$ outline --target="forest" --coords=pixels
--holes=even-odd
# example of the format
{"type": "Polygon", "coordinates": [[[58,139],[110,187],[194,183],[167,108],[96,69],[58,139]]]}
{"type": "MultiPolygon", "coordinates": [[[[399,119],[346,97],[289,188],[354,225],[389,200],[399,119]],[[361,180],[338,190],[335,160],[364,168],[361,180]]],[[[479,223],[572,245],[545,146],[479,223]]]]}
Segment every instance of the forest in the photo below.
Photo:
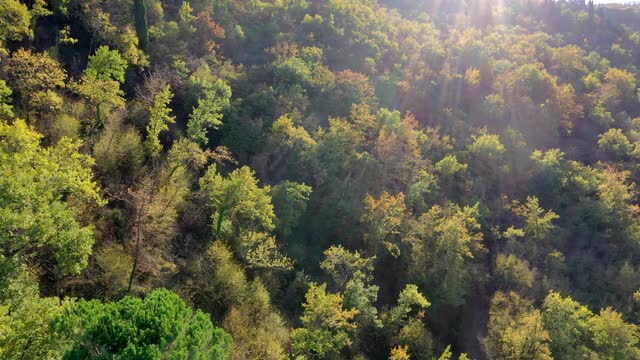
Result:
{"type": "Polygon", "coordinates": [[[162,360],[167,359],[294,360],[461,360],[640,359],[640,188],[640,5],[603,5],[577,0],[0,0],[0,360],[162,360]]]}

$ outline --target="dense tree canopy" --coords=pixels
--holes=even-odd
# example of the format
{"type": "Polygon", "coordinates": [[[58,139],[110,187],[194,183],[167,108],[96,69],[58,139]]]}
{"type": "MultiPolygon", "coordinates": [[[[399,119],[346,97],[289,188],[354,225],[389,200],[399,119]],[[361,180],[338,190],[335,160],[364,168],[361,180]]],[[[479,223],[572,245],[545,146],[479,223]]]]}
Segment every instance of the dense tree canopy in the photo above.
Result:
{"type": "Polygon", "coordinates": [[[199,310],[194,312],[175,294],[167,290],[160,289],[152,292],[143,299],[127,297],[115,303],[104,304],[97,301],[81,301],[69,306],[52,321],[52,326],[58,335],[69,338],[69,348],[64,354],[63,359],[96,359],[114,357],[128,359],[151,359],[174,358],[203,359],[225,359],[232,338],[221,329],[214,328],[208,316],[199,310]]]}
{"type": "Polygon", "coordinates": [[[579,0],[334,0],[242,1],[220,0],[0,0],[0,358],[5,359],[398,359],[640,359],[640,170],[640,7],[579,0]]]}

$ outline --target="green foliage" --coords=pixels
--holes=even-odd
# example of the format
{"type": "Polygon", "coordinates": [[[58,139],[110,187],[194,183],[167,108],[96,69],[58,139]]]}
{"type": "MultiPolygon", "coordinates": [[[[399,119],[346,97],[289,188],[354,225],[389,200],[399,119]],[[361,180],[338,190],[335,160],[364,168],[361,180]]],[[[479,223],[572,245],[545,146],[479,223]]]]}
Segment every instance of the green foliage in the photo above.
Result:
{"type": "Polygon", "coordinates": [[[303,60],[298,58],[288,58],[277,62],[274,66],[274,70],[275,80],[285,86],[291,86],[296,84],[300,84],[307,87],[311,80],[311,71],[303,60]]]}
{"type": "Polygon", "coordinates": [[[514,202],[514,213],[519,216],[524,220],[524,228],[523,228],[525,236],[529,236],[538,241],[544,240],[550,236],[555,227],[556,226],[552,222],[560,218],[552,209],[546,212],[540,207],[538,198],[528,196],[526,203],[521,205],[517,202],[514,202]]]}
{"type": "Polygon", "coordinates": [[[551,292],[546,298],[543,305],[543,318],[552,340],[551,348],[555,357],[560,358],[577,358],[598,356],[599,357],[619,359],[632,359],[638,357],[640,349],[638,347],[639,338],[637,325],[626,323],[619,313],[610,308],[602,309],[599,314],[595,314],[585,307],[569,297],[563,298],[559,293],[551,292]]]}
{"type": "Polygon", "coordinates": [[[3,48],[7,40],[22,40],[23,37],[29,37],[33,36],[30,24],[31,22],[31,15],[26,5],[17,0],[3,0],[0,4],[0,49],[3,48]]]}
{"type": "Polygon", "coordinates": [[[408,352],[408,347],[406,346],[400,346],[392,348],[389,358],[389,360],[409,360],[410,356],[408,352]]]}
{"type": "Polygon", "coordinates": [[[13,108],[11,104],[11,100],[12,90],[9,88],[4,80],[0,80],[0,119],[6,119],[14,117],[13,108]]]}
{"type": "Polygon", "coordinates": [[[479,215],[477,207],[461,207],[450,204],[444,208],[436,205],[413,222],[409,234],[403,240],[411,248],[409,273],[412,280],[425,286],[432,300],[441,304],[462,304],[473,273],[473,259],[482,254],[484,247],[482,243],[483,235],[479,232],[480,226],[478,219],[479,215]]]}
{"type": "Polygon", "coordinates": [[[447,156],[434,165],[437,172],[446,177],[450,177],[461,172],[465,172],[468,167],[467,164],[460,163],[455,155],[447,155],[447,156]]]}
{"type": "Polygon", "coordinates": [[[420,213],[427,210],[427,201],[435,197],[439,188],[436,175],[435,175],[424,170],[419,170],[415,176],[412,183],[409,188],[407,198],[407,203],[408,207],[413,209],[415,212],[420,213]]]}
{"type": "Polygon", "coordinates": [[[144,149],[141,137],[135,129],[130,127],[121,128],[115,124],[109,124],[96,142],[93,148],[93,152],[98,172],[104,174],[106,179],[115,183],[133,178],[140,172],[144,157],[144,149]]]}
{"type": "Polygon", "coordinates": [[[246,231],[241,233],[236,246],[240,255],[245,261],[247,266],[251,268],[262,269],[269,269],[290,270],[292,267],[292,261],[288,258],[280,253],[275,238],[265,233],[259,232],[246,231]]]}
{"type": "Polygon", "coordinates": [[[420,359],[432,359],[432,350],[434,341],[430,332],[426,327],[423,315],[423,311],[419,311],[414,317],[410,318],[407,322],[399,331],[396,337],[397,339],[397,343],[404,344],[409,348],[410,353],[415,354],[413,358],[420,359]]]}
{"type": "Polygon", "coordinates": [[[607,358],[622,359],[633,359],[640,356],[640,350],[637,345],[640,342],[638,325],[625,323],[621,314],[610,308],[600,310],[599,316],[590,319],[590,325],[593,329],[593,342],[595,347],[602,356],[607,358]]]}
{"type": "Polygon", "coordinates": [[[274,121],[271,129],[274,139],[279,145],[289,149],[303,150],[316,144],[316,142],[303,127],[295,126],[293,120],[287,116],[283,116],[274,121]]]}
{"type": "Polygon", "coordinates": [[[210,166],[206,173],[200,180],[200,186],[208,198],[210,206],[213,210],[213,226],[216,236],[226,240],[249,267],[258,268],[287,269],[291,268],[291,261],[280,253],[274,237],[267,234],[275,229],[275,214],[270,195],[271,188],[268,186],[263,188],[259,187],[253,171],[247,167],[243,167],[234,171],[226,178],[216,172],[216,166],[210,166]]]}
{"type": "Polygon", "coordinates": [[[399,294],[397,305],[390,310],[388,314],[388,321],[395,326],[402,326],[409,320],[409,316],[411,312],[428,308],[431,304],[419,291],[417,285],[409,284],[399,294]]]}
{"type": "Polygon", "coordinates": [[[271,194],[274,206],[275,213],[277,217],[275,221],[278,233],[285,237],[289,236],[298,224],[300,219],[307,207],[312,191],[310,186],[289,181],[286,181],[275,186],[271,190],[271,194]]]}
{"type": "Polygon", "coordinates": [[[604,224],[611,228],[612,235],[616,234],[619,240],[625,240],[633,244],[638,237],[634,224],[638,214],[638,208],[632,202],[636,194],[636,184],[629,181],[630,172],[626,171],[620,171],[612,167],[607,167],[600,173],[601,181],[598,185],[597,194],[602,213],[605,219],[604,224]]]}
{"type": "Polygon", "coordinates": [[[6,69],[8,72],[7,83],[15,92],[16,100],[18,100],[25,110],[29,111],[33,110],[41,112],[46,112],[59,110],[61,106],[62,100],[57,92],[57,90],[65,86],[65,82],[67,78],[66,72],[58,62],[45,53],[35,53],[21,48],[13,53],[6,63],[6,69]]]}
{"type": "Polygon", "coordinates": [[[109,244],[96,251],[96,257],[95,255],[97,265],[102,272],[101,281],[108,290],[108,293],[115,295],[124,291],[127,289],[130,272],[133,267],[133,259],[131,255],[127,253],[123,247],[116,244],[109,244]]]}
{"type": "Polygon", "coordinates": [[[605,151],[614,155],[622,157],[629,155],[632,149],[632,145],[621,129],[609,129],[607,132],[599,135],[598,145],[601,151],[605,151]]]}
{"type": "Polygon", "coordinates": [[[601,80],[601,75],[598,73],[592,72],[587,75],[583,80],[583,82],[585,86],[588,90],[594,90],[598,88],[602,85],[601,80]]]}
{"type": "Polygon", "coordinates": [[[4,256],[11,256],[16,258],[39,259],[44,264],[52,260],[58,275],[79,273],[86,266],[94,244],[93,227],[78,220],[84,207],[80,204],[103,204],[97,184],[92,180],[93,176],[90,167],[94,163],[92,158],[77,151],[82,144],[63,137],[54,147],[44,148],[40,145],[41,135],[30,128],[21,120],[16,120],[13,125],[0,122],[0,194],[1,231],[0,240],[4,256]]]}
{"type": "Polygon", "coordinates": [[[482,340],[489,357],[504,359],[552,359],[550,347],[551,339],[544,325],[541,312],[531,306],[531,302],[512,292],[508,293],[497,292],[491,302],[490,317],[487,336],[482,340]]]}
{"type": "Polygon", "coordinates": [[[125,73],[128,65],[126,60],[121,57],[120,53],[116,50],[111,50],[106,46],[100,46],[93,55],[89,56],[89,61],[85,74],[91,78],[102,81],[114,80],[120,83],[123,83],[125,79],[125,73]]]}
{"type": "Polygon", "coordinates": [[[200,186],[207,196],[214,213],[214,229],[219,235],[224,221],[230,223],[235,231],[242,229],[252,229],[264,231],[272,231],[275,226],[274,222],[275,216],[270,194],[270,187],[259,187],[255,174],[249,167],[243,167],[232,172],[226,178],[217,172],[216,165],[211,165],[206,173],[200,180],[200,186]]]}
{"type": "Polygon", "coordinates": [[[590,1],[542,1],[338,0],[318,1],[0,0],[0,253],[0,359],[103,358],[216,358],[198,348],[215,342],[209,315],[237,339],[223,351],[230,360],[303,358],[408,359],[456,358],[454,351],[471,351],[475,357],[493,359],[640,359],[637,322],[640,318],[640,209],[638,202],[640,133],[638,5],[595,5],[590,1]],[[103,300],[147,294],[160,287],[170,287],[207,315],[189,313],[187,306],[166,293],[155,311],[174,311],[179,320],[152,315],[144,300],[128,298],[113,304],[81,300],[75,305],[62,296],[103,300]],[[72,327],[63,330],[47,326],[53,316],[72,327]]]}
{"type": "Polygon", "coordinates": [[[292,330],[292,349],[296,357],[303,358],[324,357],[329,354],[337,352],[351,343],[350,334],[356,327],[352,320],[357,314],[358,310],[344,310],[343,305],[343,296],[326,292],[326,284],[318,285],[312,283],[307,293],[304,308],[304,315],[300,318],[304,327],[292,330]]]}
{"type": "Polygon", "coordinates": [[[35,29],[36,25],[36,20],[40,17],[45,17],[53,14],[52,10],[47,9],[48,4],[46,0],[35,0],[31,5],[30,13],[32,14],[31,25],[32,29],[35,29]]]}
{"type": "Polygon", "coordinates": [[[0,325],[0,357],[8,360],[61,358],[60,345],[53,339],[49,330],[49,323],[65,309],[71,303],[52,297],[40,298],[36,277],[23,265],[11,264],[7,259],[0,255],[0,263],[3,279],[0,283],[0,325]]]}
{"type": "Polygon", "coordinates": [[[161,289],[153,292],[143,299],[128,297],[114,303],[102,303],[98,301],[80,301],[64,310],[52,323],[53,330],[69,344],[63,358],[68,359],[116,357],[126,359],[144,358],[149,359],[176,358],[209,359],[225,359],[231,344],[231,337],[221,329],[213,326],[209,317],[200,311],[192,311],[177,294],[161,289]]]}
{"type": "Polygon", "coordinates": [[[289,331],[280,315],[272,306],[269,293],[259,278],[253,281],[248,280],[241,266],[234,261],[233,253],[222,242],[214,241],[209,248],[206,261],[203,263],[201,283],[196,283],[191,291],[196,294],[197,301],[214,314],[223,312],[225,329],[230,332],[234,339],[229,358],[233,360],[242,360],[254,356],[266,359],[286,359],[289,337],[289,331]]]}
{"type": "MultiPolygon", "coordinates": [[[[445,349],[441,355],[438,359],[439,360],[450,360],[453,355],[453,354],[451,351],[451,347],[449,344],[445,349]]],[[[461,353],[458,359],[461,360],[468,360],[466,353],[461,353]]]]}
{"type": "Polygon", "coordinates": [[[101,46],[94,55],[90,56],[88,65],[80,82],[77,87],[78,93],[85,97],[95,108],[96,114],[96,122],[93,128],[103,128],[105,116],[109,114],[113,109],[124,108],[125,104],[124,93],[120,88],[120,84],[124,82],[125,78],[125,72],[128,65],[117,50],[110,50],[105,46],[101,46]]]}
{"type": "Polygon", "coordinates": [[[146,144],[149,151],[153,157],[158,156],[162,149],[162,144],[160,143],[159,136],[161,132],[169,130],[168,123],[175,123],[175,116],[170,115],[171,111],[169,105],[173,96],[170,85],[166,85],[166,87],[155,97],[153,106],[150,110],[151,114],[149,122],[147,126],[147,140],[146,144]]]}
{"type": "Polygon", "coordinates": [[[500,253],[496,258],[496,274],[499,282],[503,287],[519,289],[520,291],[530,289],[533,287],[536,277],[536,272],[530,268],[529,263],[525,260],[520,259],[512,254],[507,255],[500,253]]]}
{"type": "Polygon", "coordinates": [[[378,200],[369,195],[365,198],[365,213],[360,220],[366,225],[365,239],[372,255],[383,254],[387,252],[395,257],[400,256],[400,250],[397,244],[397,236],[403,223],[406,209],[404,198],[404,194],[400,193],[394,196],[384,191],[378,200]]]}
{"type": "Polygon", "coordinates": [[[187,129],[187,134],[190,139],[202,145],[206,145],[208,142],[207,133],[210,128],[217,129],[222,125],[223,110],[230,105],[231,89],[223,80],[219,79],[205,87],[202,94],[198,100],[198,104],[193,110],[189,117],[187,129]]]}
{"type": "Polygon", "coordinates": [[[373,270],[373,262],[376,258],[363,258],[358,251],[352,253],[340,246],[332,246],[324,252],[325,258],[321,264],[321,268],[331,275],[339,289],[344,289],[347,284],[360,273],[364,276],[367,281],[371,280],[371,273],[373,270]]]}
{"type": "Polygon", "coordinates": [[[377,298],[378,286],[371,284],[373,277],[372,275],[375,258],[362,258],[359,252],[352,253],[342,247],[333,246],[324,252],[325,258],[320,265],[333,279],[336,286],[344,295],[344,304],[347,309],[356,309],[358,312],[356,316],[356,321],[361,324],[366,325],[377,323],[377,310],[374,305],[377,298]]]}
{"type": "Polygon", "coordinates": [[[564,47],[558,48],[553,50],[552,60],[556,68],[562,73],[564,78],[571,82],[575,82],[588,72],[588,68],[583,63],[582,59],[584,56],[584,50],[578,46],[574,45],[569,45],[564,47]]]}
{"type": "Polygon", "coordinates": [[[374,110],[378,104],[378,100],[374,93],[374,90],[367,77],[363,74],[351,71],[352,70],[345,70],[336,74],[336,93],[337,99],[341,99],[336,103],[342,103],[342,110],[340,106],[337,110],[337,114],[346,114],[353,104],[364,104],[368,105],[374,110]]]}
{"type": "Polygon", "coordinates": [[[124,93],[120,88],[118,81],[109,79],[101,79],[93,75],[84,75],[78,87],[78,92],[84,97],[95,107],[96,115],[96,121],[95,128],[100,128],[104,126],[105,115],[107,115],[114,109],[124,108],[125,104],[124,93]]]}
{"type": "Polygon", "coordinates": [[[80,139],[81,124],[80,120],[72,115],[62,113],[55,117],[52,121],[51,127],[47,131],[52,140],[56,142],[65,137],[75,140],[80,139]]]}
{"type": "Polygon", "coordinates": [[[634,74],[626,70],[614,68],[610,68],[605,75],[605,85],[609,85],[613,88],[610,90],[616,90],[623,101],[631,101],[635,98],[637,89],[636,82],[636,78],[634,74]]]}
{"type": "Polygon", "coordinates": [[[142,0],[134,0],[133,7],[133,11],[135,23],[136,32],[139,40],[140,46],[142,50],[147,51],[149,46],[149,34],[147,19],[147,12],[145,2],[142,0]]]}
{"type": "Polygon", "coordinates": [[[555,357],[560,358],[576,359],[589,356],[590,352],[588,345],[592,336],[592,330],[589,321],[595,316],[589,309],[570,298],[571,297],[563,298],[558,292],[550,292],[545,299],[543,306],[543,317],[544,323],[552,339],[551,349],[555,357]]]}
{"type": "Polygon", "coordinates": [[[468,150],[476,156],[481,157],[487,161],[498,161],[504,154],[506,150],[505,146],[501,143],[498,135],[494,134],[483,134],[478,136],[472,136],[473,143],[469,145],[468,150]]]}
{"type": "Polygon", "coordinates": [[[32,359],[41,358],[58,358],[60,354],[55,343],[50,340],[48,329],[49,323],[55,316],[61,312],[63,308],[57,298],[39,298],[35,297],[26,299],[18,306],[11,309],[0,307],[0,320],[6,329],[3,329],[0,339],[0,354],[3,359],[11,360],[28,358],[32,359]]]}

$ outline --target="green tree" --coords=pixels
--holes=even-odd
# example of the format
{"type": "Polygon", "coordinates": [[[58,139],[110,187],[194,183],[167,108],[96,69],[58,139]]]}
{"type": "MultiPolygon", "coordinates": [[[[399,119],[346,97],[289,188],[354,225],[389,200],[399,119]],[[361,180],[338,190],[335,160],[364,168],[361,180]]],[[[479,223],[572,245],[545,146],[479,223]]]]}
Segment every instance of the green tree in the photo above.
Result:
{"type": "Polygon", "coordinates": [[[288,87],[298,85],[305,87],[307,87],[311,81],[311,70],[302,59],[295,57],[288,58],[277,60],[274,64],[274,72],[275,80],[281,87],[288,87]]]}
{"type": "Polygon", "coordinates": [[[202,94],[198,100],[198,104],[193,110],[189,117],[189,121],[187,125],[187,134],[190,139],[202,145],[208,144],[207,133],[211,128],[216,129],[222,125],[223,110],[230,105],[231,94],[231,88],[222,79],[218,79],[214,82],[207,85],[204,89],[202,94]]]}
{"type": "Polygon", "coordinates": [[[159,93],[155,97],[153,106],[150,110],[151,114],[149,122],[147,126],[147,147],[152,156],[153,157],[157,157],[160,153],[162,149],[162,144],[160,143],[159,136],[161,132],[169,130],[168,123],[175,123],[175,116],[170,115],[171,111],[169,105],[173,96],[170,85],[166,85],[166,87],[159,93]]]}
{"type": "Polygon", "coordinates": [[[235,257],[229,248],[220,241],[214,241],[209,248],[205,258],[198,258],[190,265],[197,273],[192,276],[193,282],[190,281],[188,290],[192,295],[195,302],[208,311],[216,318],[224,319],[224,328],[230,332],[234,339],[229,356],[229,360],[242,360],[252,358],[257,358],[269,360],[288,360],[289,331],[283,319],[275,308],[271,304],[270,294],[259,278],[249,281],[242,267],[235,261],[235,257]]]}
{"type": "Polygon", "coordinates": [[[346,311],[343,307],[343,296],[326,292],[326,284],[319,285],[312,283],[307,293],[304,308],[304,315],[300,318],[304,327],[294,329],[291,336],[292,342],[292,349],[295,355],[304,359],[318,357],[323,358],[329,354],[338,352],[351,343],[350,333],[357,328],[353,320],[359,311],[354,309],[346,311]]]}
{"type": "Polygon", "coordinates": [[[583,49],[575,45],[570,45],[554,49],[553,50],[552,58],[554,70],[560,73],[562,79],[571,83],[575,83],[588,73],[588,69],[584,64],[582,60],[585,54],[583,49]]]}
{"type": "Polygon", "coordinates": [[[4,80],[0,80],[0,119],[8,119],[14,116],[13,110],[13,106],[11,104],[11,100],[12,90],[9,88],[4,80]]]}
{"type": "Polygon", "coordinates": [[[637,325],[625,322],[621,314],[610,308],[602,309],[599,314],[595,314],[586,307],[569,297],[563,298],[559,293],[551,291],[545,299],[543,306],[543,319],[552,341],[550,346],[555,358],[575,359],[595,357],[617,359],[636,359],[640,354],[638,346],[640,339],[637,325]]]}
{"type": "Polygon", "coordinates": [[[365,226],[365,240],[370,251],[371,255],[380,255],[387,252],[397,258],[400,254],[400,249],[398,245],[399,240],[397,238],[404,222],[406,208],[403,193],[394,196],[384,191],[378,200],[369,194],[364,201],[365,212],[361,219],[365,226]]]}
{"type": "Polygon", "coordinates": [[[21,48],[13,53],[6,63],[6,71],[8,72],[7,83],[15,92],[15,98],[26,112],[35,111],[41,114],[59,110],[62,106],[62,99],[58,90],[64,87],[67,76],[66,72],[58,62],[45,53],[35,53],[21,48]]]}
{"type": "Polygon", "coordinates": [[[416,310],[422,310],[428,308],[431,304],[420,292],[417,286],[409,283],[400,293],[398,298],[397,305],[389,310],[389,311],[386,315],[386,321],[390,326],[403,327],[408,321],[412,312],[415,314],[416,310]]]}
{"type": "Polygon", "coordinates": [[[550,345],[553,354],[555,358],[571,359],[588,358],[591,352],[588,346],[593,336],[593,330],[590,323],[595,315],[587,308],[569,297],[563,298],[559,293],[551,291],[544,300],[542,314],[545,327],[548,331],[552,341],[550,345]]]}
{"type": "Polygon", "coordinates": [[[598,316],[590,319],[589,324],[591,327],[594,335],[592,341],[597,351],[605,358],[628,360],[640,358],[640,349],[638,345],[640,341],[640,331],[637,325],[625,322],[621,314],[611,308],[607,308],[601,310],[598,316]]]}
{"type": "Polygon", "coordinates": [[[343,119],[339,118],[329,118],[329,129],[318,132],[319,137],[317,146],[313,147],[314,152],[310,155],[312,164],[320,179],[325,180],[329,178],[340,177],[345,175],[354,171],[359,155],[357,147],[360,142],[361,135],[350,123],[343,119]]]}
{"type": "Polygon", "coordinates": [[[344,306],[348,309],[357,309],[358,313],[355,319],[361,326],[375,324],[377,323],[377,310],[374,305],[377,299],[377,294],[380,287],[372,285],[373,279],[372,273],[374,265],[375,257],[369,258],[362,257],[358,251],[354,252],[350,252],[340,246],[332,246],[324,252],[325,258],[321,263],[321,268],[331,276],[338,290],[344,294],[344,306]]]}
{"type": "Polygon", "coordinates": [[[289,181],[285,181],[271,188],[271,194],[274,206],[275,213],[277,217],[275,221],[278,233],[285,237],[289,236],[298,223],[305,211],[312,192],[312,188],[306,185],[289,181]]]}
{"type": "Polygon", "coordinates": [[[602,90],[602,95],[606,102],[615,107],[620,101],[624,109],[635,102],[636,102],[636,95],[637,87],[636,76],[631,71],[615,68],[611,68],[605,73],[604,82],[602,90]]]}
{"type": "Polygon", "coordinates": [[[336,74],[336,79],[335,104],[340,104],[336,110],[335,110],[337,114],[344,115],[348,114],[353,104],[364,104],[369,105],[371,109],[377,108],[379,100],[375,95],[375,91],[366,75],[348,70],[344,70],[336,74]]]}
{"type": "Polygon", "coordinates": [[[483,238],[478,220],[479,216],[478,206],[462,208],[449,203],[445,208],[436,205],[411,223],[409,233],[403,240],[411,248],[409,273],[412,280],[424,286],[433,302],[439,305],[458,305],[462,304],[474,271],[473,259],[482,254],[484,250],[482,242],[483,238]]]}
{"type": "Polygon", "coordinates": [[[125,79],[126,70],[128,66],[127,62],[120,54],[117,50],[110,50],[108,46],[100,46],[93,55],[89,56],[87,69],[85,70],[85,74],[91,77],[93,77],[99,80],[114,80],[120,83],[124,83],[125,79]]]}
{"type": "Polygon", "coordinates": [[[221,329],[214,327],[208,315],[199,310],[193,312],[177,294],[164,289],[159,289],[149,294],[143,299],[128,297],[114,303],[102,303],[96,300],[90,301],[82,300],[67,308],[52,323],[53,331],[68,345],[63,359],[91,359],[112,358],[135,359],[139,358],[150,359],[179,358],[202,359],[226,359],[231,343],[231,337],[221,329]]]}
{"type": "Polygon", "coordinates": [[[35,31],[37,19],[41,17],[45,17],[53,14],[53,12],[47,8],[48,4],[47,0],[35,0],[30,4],[31,6],[30,10],[31,16],[31,24],[30,24],[32,31],[35,31]]]}
{"type": "Polygon", "coordinates": [[[287,257],[281,254],[276,241],[275,237],[263,232],[242,231],[236,243],[235,247],[244,260],[248,267],[258,269],[269,269],[290,270],[292,267],[292,261],[287,257]]]}
{"type": "Polygon", "coordinates": [[[226,222],[230,225],[234,234],[239,233],[241,229],[253,229],[257,231],[270,231],[274,229],[275,214],[271,199],[269,186],[260,187],[253,171],[248,167],[244,166],[232,172],[226,178],[217,172],[217,167],[213,165],[208,168],[206,173],[200,180],[201,188],[209,199],[209,203],[214,212],[214,229],[216,234],[220,235],[226,222]]]}
{"type": "Polygon", "coordinates": [[[16,0],[3,0],[0,4],[0,52],[2,51],[7,40],[21,40],[26,36],[31,37],[33,34],[30,27],[31,19],[31,15],[27,7],[27,6],[16,0]]]}
{"type": "Polygon", "coordinates": [[[447,155],[442,159],[435,164],[435,168],[437,172],[446,177],[450,177],[458,173],[463,172],[467,170],[468,166],[467,164],[460,163],[455,155],[447,155]]]}
{"type": "Polygon", "coordinates": [[[0,254],[0,274],[2,278],[0,285],[0,358],[9,360],[30,359],[49,359],[61,357],[60,345],[53,338],[49,328],[49,323],[69,305],[70,301],[61,301],[56,297],[39,298],[40,289],[37,284],[37,276],[23,264],[12,264],[0,254]]]}
{"type": "Polygon", "coordinates": [[[93,164],[93,158],[78,152],[82,143],[63,138],[54,147],[44,148],[40,146],[41,135],[29,128],[23,120],[16,120],[13,125],[0,122],[0,193],[0,216],[3,220],[0,224],[0,246],[5,256],[11,256],[10,260],[22,261],[28,258],[50,264],[51,259],[55,265],[55,271],[57,275],[77,274],[86,266],[94,241],[92,227],[79,221],[83,207],[79,204],[103,204],[97,185],[92,179],[93,175],[90,168],[93,164]]]}
{"type": "Polygon", "coordinates": [[[120,84],[114,80],[103,80],[91,75],[84,75],[77,89],[79,93],[89,101],[89,103],[95,107],[96,117],[96,121],[93,127],[93,130],[102,128],[104,125],[105,114],[109,114],[113,109],[124,108],[125,104],[124,93],[120,88],[120,84]]]}
{"type": "Polygon", "coordinates": [[[506,150],[505,146],[501,143],[499,135],[493,134],[484,134],[471,136],[473,141],[468,147],[469,152],[477,157],[481,158],[485,163],[494,162],[498,162],[504,154],[506,150]]]}
{"type": "Polygon", "coordinates": [[[101,175],[104,181],[108,185],[112,185],[127,182],[137,177],[143,169],[144,156],[145,152],[141,137],[137,130],[130,126],[122,126],[116,121],[111,121],[106,124],[104,131],[98,137],[93,147],[93,155],[95,159],[97,172],[101,175]]]}
{"type": "MultiPolygon", "coordinates": [[[[438,359],[439,360],[450,360],[453,355],[453,354],[451,351],[451,347],[449,344],[445,349],[441,355],[438,359]]],[[[461,360],[468,360],[466,353],[461,353],[458,359],[461,360]]]]}
{"type": "Polygon", "coordinates": [[[530,259],[535,266],[541,267],[546,255],[552,251],[554,242],[552,236],[557,228],[554,222],[560,217],[554,211],[550,210],[546,211],[540,205],[537,197],[528,196],[525,204],[513,200],[512,207],[512,212],[518,216],[522,226],[521,228],[509,228],[505,234],[507,240],[507,248],[517,256],[530,259]]]}
{"type": "Polygon", "coordinates": [[[419,170],[414,176],[408,190],[407,201],[408,207],[416,213],[420,213],[427,210],[427,201],[434,198],[439,188],[436,175],[433,174],[424,170],[419,170]]]}
{"type": "Polygon", "coordinates": [[[213,226],[215,235],[226,241],[243,260],[247,266],[257,268],[290,269],[291,261],[280,253],[274,237],[268,234],[275,229],[275,215],[270,194],[271,187],[267,186],[262,188],[258,186],[258,182],[253,171],[246,166],[234,171],[226,178],[216,172],[216,166],[212,164],[200,181],[201,189],[208,199],[213,212],[213,226]]]}
{"type": "Polygon", "coordinates": [[[483,134],[471,136],[472,142],[468,147],[471,170],[475,176],[476,192],[484,199],[488,192],[496,191],[496,184],[500,182],[502,177],[505,175],[504,166],[505,161],[504,156],[506,148],[497,134],[493,134],[481,133],[483,134]]]}
{"type": "Polygon", "coordinates": [[[393,348],[392,348],[389,356],[389,360],[409,360],[411,359],[410,355],[408,351],[408,346],[398,346],[393,348]]]}
{"type": "Polygon", "coordinates": [[[633,146],[627,137],[621,129],[613,128],[602,134],[598,135],[598,145],[600,150],[613,155],[624,158],[630,154],[633,148],[633,146]]]}
{"type": "Polygon", "coordinates": [[[462,182],[463,177],[467,171],[469,165],[459,162],[457,156],[453,154],[447,155],[435,164],[435,170],[438,175],[438,184],[445,194],[452,196],[454,194],[459,193],[460,185],[458,184],[462,182]]]}
{"type": "Polygon", "coordinates": [[[383,330],[386,334],[392,345],[403,345],[408,346],[410,352],[417,359],[430,359],[432,343],[431,335],[426,328],[424,321],[424,312],[431,304],[420,292],[417,286],[409,283],[400,293],[397,301],[397,305],[382,314],[381,318],[381,322],[384,326],[383,330]]]}
{"type": "Polygon", "coordinates": [[[499,284],[503,287],[510,288],[521,291],[526,290],[530,290],[533,286],[536,279],[536,269],[531,269],[528,261],[519,258],[512,254],[507,255],[501,252],[496,258],[496,273],[499,284]]]}
{"type": "Polygon", "coordinates": [[[133,5],[133,12],[136,32],[139,40],[140,47],[143,51],[147,51],[149,46],[149,32],[147,20],[147,11],[145,3],[143,0],[134,0],[133,5]]]}
{"type": "Polygon", "coordinates": [[[332,278],[339,290],[344,290],[347,284],[355,277],[357,273],[362,273],[368,281],[372,280],[372,276],[374,257],[368,258],[364,257],[357,251],[351,252],[341,246],[332,246],[324,252],[325,258],[321,263],[321,268],[327,272],[332,278]]]}
{"type": "Polygon", "coordinates": [[[551,210],[545,212],[543,208],[540,207],[538,198],[534,197],[528,196],[525,205],[514,201],[514,206],[513,210],[515,214],[521,217],[524,221],[524,226],[523,228],[525,235],[530,237],[537,241],[548,239],[552,232],[556,227],[552,222],[560,218],[557,214],[551,210]]]}
{"type": "Polygon", "coordinates": [[[125,104],[124,93],[120,88],[120,84],[124,82],[127,65],[127,61],[123,59],[117,50],[110,50],[105,46],[101,46],[94,55],[90,56],[88,65],[78,87],[78,92],[86,98],[91,104],[95,106],[96,116],[96,122],[93,129],[99,129],[103,127],[104,123],[104,118],[103,114],[107,114],[115,108],[123,108],[125,104]]]}
{"type": "Polygon", "coordinates": [[[488,335],[482,340],[486,353],[490,358],[510,360],[552,360],[550,348],[551,339],[544,325],[541,312],[533,307],[530,301],[522,298],[514,292],[507,293],[497,292],[492,299],[489,315],[488,335]]]}
{"type": "Polygon", "coordinates": [[[399,111],[389,111],[386,109],[381,109],[377,115],[377,120],[380,127],[379,133],[375,142],[373,152],[381,163],[386,181],[391,189],[395,189],[398,183],[403,186],[398,189],[404,189],[412,174],[425,165],[420,152],[419,139],[420,132],[417,129],[417,121],[413,115],[406,115],[402,119],[399,111]]]}

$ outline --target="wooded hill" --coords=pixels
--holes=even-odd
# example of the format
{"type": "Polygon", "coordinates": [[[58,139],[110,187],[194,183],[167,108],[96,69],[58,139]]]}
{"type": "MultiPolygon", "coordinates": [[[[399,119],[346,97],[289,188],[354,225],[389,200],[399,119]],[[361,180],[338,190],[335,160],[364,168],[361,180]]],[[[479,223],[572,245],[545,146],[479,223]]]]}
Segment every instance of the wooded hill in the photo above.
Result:
{"type": "Polygon", "coordinates": [[[512,0],[270,0],[0,0],[0,359],[414,359],[640,359],[640,211],[637,183],[640,179],[640,6],[596,6],[590,1],[512,0]]]}

